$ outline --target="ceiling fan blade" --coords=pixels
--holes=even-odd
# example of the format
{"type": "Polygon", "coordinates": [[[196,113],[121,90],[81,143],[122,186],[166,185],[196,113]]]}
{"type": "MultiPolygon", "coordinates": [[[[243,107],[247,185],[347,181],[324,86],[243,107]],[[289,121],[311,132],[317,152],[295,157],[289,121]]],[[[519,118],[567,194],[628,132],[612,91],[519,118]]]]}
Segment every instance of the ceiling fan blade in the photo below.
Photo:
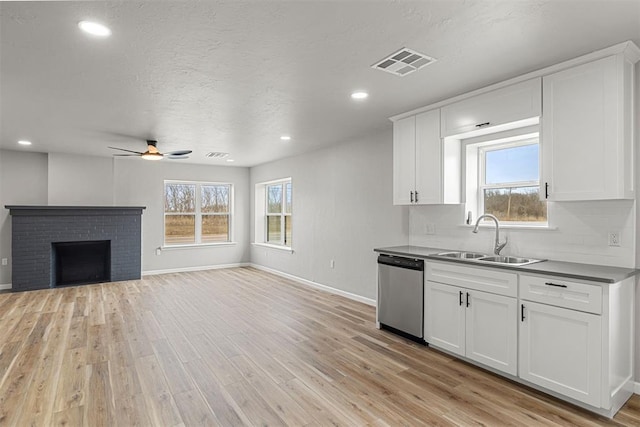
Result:
{"type": "Polygon", "coordinates": [[[164,153],[165,155],[170,156],[185,156],[192,153],[192,150],[179,150],[177,151],[170,152],[168,153],[164,153]]]}
{"type": "Polygon", "coordinates": [[[165,154],[164,156],[169,159],[186,159],[190,157],[187,155],[177,155],[165,154]]]}
{"type": "Polygon", "coordinates": [[[144,154],[141,152],[125,149],[120,148],[116,147],[109,147],[107,148],[119,150],[132,153],[135,153],[139,155],[140,155],[144,154]]]}
{"type": "Polygon", "coordinates": [[[131,156],[140,157],[140,155],[136,154],[115,154],[112,156],[131,156]]]}

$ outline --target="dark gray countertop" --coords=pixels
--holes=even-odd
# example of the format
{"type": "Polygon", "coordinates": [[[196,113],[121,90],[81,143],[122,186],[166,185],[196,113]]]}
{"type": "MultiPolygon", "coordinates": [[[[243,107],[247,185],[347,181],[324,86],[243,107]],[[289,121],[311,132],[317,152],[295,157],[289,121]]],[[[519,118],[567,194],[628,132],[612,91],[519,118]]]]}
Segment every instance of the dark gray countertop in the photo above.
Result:
{"type": "Polygon", "coordinates": [[[494,268],[506,269],[524,273],[546,274],[573,279],[590,281],[604,283],[615,283],[640,273],[640,270],[625,268],[566,262],[549,260],[523,266],[495,265],[480,264],[458,259],[449,259],[437,258],[433,256],[438,253],[450,251],[454,249],[434,248],[407,245],[374,249],[374,252],[418,258],[439,260],[438,261],[463,263],[467,265],[494,268]]]}

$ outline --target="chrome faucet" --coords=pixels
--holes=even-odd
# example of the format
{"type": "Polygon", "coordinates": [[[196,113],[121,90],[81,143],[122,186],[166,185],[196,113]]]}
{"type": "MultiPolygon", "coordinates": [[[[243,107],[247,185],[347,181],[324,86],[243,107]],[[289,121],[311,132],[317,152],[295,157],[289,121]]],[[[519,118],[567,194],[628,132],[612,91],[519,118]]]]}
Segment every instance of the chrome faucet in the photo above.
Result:
{"type": "Polygon", "coordinates": [[[482,214],[477,220],[474,228],[472,232],[477,234],[478,230],[480,221],[484,218],[488,218],[492,219],[495,223],[496,229],[495,241],[494,254],[496,255],[500,255],[500,251],[507,245],[508,241],[507,237],[505,237],[505,241],[502,243],[500,243],[499,238],[499,222],[497,218],[493,215],[489,214],[482,214]]]}

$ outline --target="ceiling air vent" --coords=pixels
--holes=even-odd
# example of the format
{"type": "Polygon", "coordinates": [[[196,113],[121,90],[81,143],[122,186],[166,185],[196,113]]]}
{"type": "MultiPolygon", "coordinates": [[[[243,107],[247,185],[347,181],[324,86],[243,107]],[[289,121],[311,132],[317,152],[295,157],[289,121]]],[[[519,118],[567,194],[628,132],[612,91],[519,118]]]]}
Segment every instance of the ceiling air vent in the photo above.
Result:
{"type": "Polygon", "coordinates": [[[436,59],[407,48],[403,48],[372,65],[372,68],[384,71],[400,76],[404,76],[432,63],[436,62],[436,59]]]}
{"type": "Polygon", "coordinates": [[[229,155],[229,153],[221,152],[209,152],[204,155],[208,158],[222,159],[228,157],[229,155]]]}

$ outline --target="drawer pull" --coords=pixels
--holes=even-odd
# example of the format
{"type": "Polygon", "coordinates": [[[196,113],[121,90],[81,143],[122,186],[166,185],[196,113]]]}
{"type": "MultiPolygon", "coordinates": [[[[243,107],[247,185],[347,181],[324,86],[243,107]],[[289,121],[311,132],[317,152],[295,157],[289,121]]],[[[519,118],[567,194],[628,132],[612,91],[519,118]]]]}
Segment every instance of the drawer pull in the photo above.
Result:
{"type": "Polygon", "coordinates": [[[466,296],[466,307],[469,307],[470,305],[470,295],[467,291],[466,296]]]}
{"type": "Polygon", "coordinates": [[[463,304],[463,292],[461,291],[459,291],[459,305],[462,306],[463,304]]]}
{"type": "Polygon", "coordinates": [[[563,288],[567,288],[568,286],[564,284],[557,284],[550,282],[545,282],[545,285],[550,286],[563,288]]]}
{"type": "Polygon", "coordinates": [[[484,127],[490,125],[490,122],[486,122],[484,123],[476,124],[475,127],[478,128],[484,127]]]}
{"type": "Polygon", "coordinates": [[[521,305],[521,322],[524,322],[525,318],[524,309],[525,311],[525,307],[522,303],[521,305]]]}

